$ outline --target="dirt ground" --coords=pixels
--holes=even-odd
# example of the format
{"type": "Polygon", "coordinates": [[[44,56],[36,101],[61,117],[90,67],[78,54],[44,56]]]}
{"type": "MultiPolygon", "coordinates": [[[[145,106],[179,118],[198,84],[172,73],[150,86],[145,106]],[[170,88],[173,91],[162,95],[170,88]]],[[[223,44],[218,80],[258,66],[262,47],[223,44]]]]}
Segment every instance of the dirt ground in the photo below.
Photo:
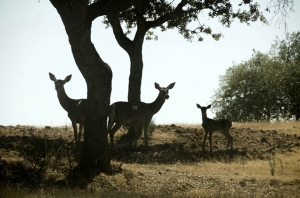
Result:
{"type": "MultiPolygon", "coordinates": [[[[227,141],[222,134],[215,132],[212,138],[213,152],[209,152],[209,144],[207,139],[205,152],[202,151],[202,146],[204,134],[202,127],[190,126],[192,127],[173,125],[158,125],[153,133],[149,138],[149,148],[147,153],[141,137],[138,142],[138,147],[134,151],[132,146],[120,140],[121,135],[125,133],[126,129],[117,132],[115,139],[115,149],[110,149],[113,165],[123,170],[118,174],[111,176],[97,174],[90,180],[83,182],[70,181],[67,185],[73,188],[79,187],[83,189],[95,189],[93,191],[112,190],[141,193],[151,196],[156,193],[161,193],[165,196],[177,194],[183,196],[183,193],[199,193],[216,189],[224,192],[230,183],[236,186],[232,189],[241,188],[243,192],[254,192],[258,195],[265,192],[286,192],[279,189],[286,189],[293,193],[300,193],[300,168],[296,172],[292,179],[274,179],[267,182],[253,176],[244,177],[238,171],[234,171],[232,178],[218,179],[217,172],[208,178],[206,169],[200,169],[211,163],[225,164],[224,167],[233,167],[232,163],[245,163],[260,160],[268,164],[274,155],[290,153],[294,156],[299,156],[297,159],[298,167],[300,167],[300,135],[292,132],[287,134],[277,130],[262,130],[247,128],[237,128],[233,126],[230,132],[234,139],[233,150],[226,150],[227,141]],[[196,174],[190,167],[199,168],[196,174]],[[158,189],[152,193],[154,188],[158,189]]],[[[0,126],[0,179],[2,186],[11,183],[23,185],[27,183],[42,182],[44,186],[57,186],[64,185],[70,175],[69,171],[76,166],[76,156],[69,152],[71,149],[66,148],[73,139],[73,133],[71,127],[0,126]],[[31,172],[44,172],[38,177],[32,176],[31,172]]]]}
{"type": "MultiPolygon", "coordinates": [[[[295,147],[299,147],[300,139],[296,134],[292,135],[288,135],[284,133],[279,133],[275,130],[253,130],[249,128],[238,129],[234,127],[230,130],[230,133],[234,139],[233,150],[227,150],[227,141],[223,135],[217,132],[213,133],[212,141],[213,153],[207,152],[202,152],[202,147],[204,135],[204,130],[199,127],[184,127],[173,125],[159,125],[155,131],[155,133],[149,142],[149,150],[153,151],[145,155],[140,155],[144,150],[142,138],[138,141],[139,148],[137,150],[142,152],[132,152],[132,147],[128,146],[129,153],[125,154],[124,146],[120,142],[120,147],[116,149],[113,155],[116,160],[125,162],[148,163],[165,163],[188,162],[192,162],[204,160],[208,160],[212,158],[216,159],[228,156],[232,159],[240,156],[250,159],[265,159],[275,152],[283,153],[290,151],[295,147]]],[[[206,151],[209,151],[209,143],[207,137],[206,144],[206,151]]]]}

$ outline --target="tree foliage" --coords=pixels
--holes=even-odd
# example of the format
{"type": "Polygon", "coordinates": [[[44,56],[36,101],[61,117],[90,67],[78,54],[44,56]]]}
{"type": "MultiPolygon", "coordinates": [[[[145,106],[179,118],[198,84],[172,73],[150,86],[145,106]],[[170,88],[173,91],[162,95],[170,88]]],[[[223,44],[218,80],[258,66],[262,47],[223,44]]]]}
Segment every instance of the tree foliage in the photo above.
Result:
{"type": "MultiPolygon", "coordinates": [[[[103,23],[112,28],[116,39],[119,45],[128,53],[130,60],[130,70],[128,90],[128,102],[140,102],[143,65],[142,50],[144,40],[157,40],[158,36],[154,34],[154,29],[159,29],[163,32],[169,29],[176,29],[186,40],[191,41],[196,37],[200,41],[204,41],[203,35],[210,35],[214,40],[219,40],[222,35],[221,33],[216,33],[202,20],[201,16],[207,16],[210,18],[216,18],[224,27],[229,27],[233,21],[237,20],[248,25],[252,22],[261,21],[265,23],[267,22],[261,11],[259,3],[249,0],[234,1],[230,0],[143,0],[139,0],[127,9],[119,12],[105,16],[103,23]],[[133,39],[129,39],[128,34],[135,32],[133,39]]],[[[269,4],[268,11],[277,8],[277,5],[269,4]]],[[[286,5],[291,5],[290,1],[280,5],[284,10],[286,5]]],[[[134,130],[129,130],[128,135],[134,137],[134,130]]],[[[275,2],[280,0],[273,0],[275,2]]]]}
{"type": "MultiPolygon", "coordinates": [[[[258,3],[247,0],[243,0],[239,3],[231,0],[148,0],[139,0],[127,9],[122,11],[110,14],[105,17],[103,23],[112,28],[116,39],[119,45],[128,53],[130,60],[130,70],[128,92],[128,102],[140,102],[141,89],[143,66],[142,49],[144,40],[156,40],[159,38],[154,33],[154,29],[159,29],[163,32],[169,29],[177,28],[179,33],[186,39],[191,42],[196,36],[199,42],[203,40],[202,34],[211,35],[215,40],[219,40],[221,33],[216,33],[200,19],[201,14],[206,15],[211,18],[218,18],[220,23],[228,28],[236,18],[242,23],[247,23],[254,22],[259,20],[265,23],[267,21],[259,10],[260,7],[258,3]],[[131,32],[136,32],[132,40],[128,37],[131,32]]],[[[134,137],[134,129],[130,127],[127,137],[134,137]]]]}
{"type": "Polygon", "coordinates": [[[276,39],[271,47],[269,52],[265,54],[254,50],[251,59],[242,63],[234,65],[227,69],[225,75],[220,76],[219,85],[219,89],[215,91],[212,102],[216,113],[216,117],[227,117],[235,121],[254,121],[288,119],[295,118],[299,121],[300,113],[300,32],[296,32],[291,34],[287,34],[285,40],[276,39]]]}
{"type": "MultiPolygon", "coordinates": [[[[259,10],[260,6],[257,2],[246,0],[242,0],[239,4],[229,0],[215,0],[211,1],[199,0],[182,0],[178,1],[162,0],[142,0],[139,1],[128,9],[120,12],[113,17],[118,19],[119,23],[123,25],[125,35],[131,34],[134,29],[143,29],[143,34],[146,34],[146,39],[150,40],[158,38],[151,29],[159,28],[163,32],[169,29],[177,28],[180,34],[186,39],[190,41],[196,36],[200,42],[203,40],[202,33],[210,35],[217,41],[221,36],[221,33],[213,33],[212,29],[203,23],[199,16],[204,13],[206,15],[211,18],[218,18],[220,23],[229,28],[234,19],[238,19],[241,23],[245,23],[249,24],[258,20],[265,22],[267,21],[259,10]]],[[[103,22],[108,26],[110,26],[111,19],[110,21],[106,17],[103,22]]]]}

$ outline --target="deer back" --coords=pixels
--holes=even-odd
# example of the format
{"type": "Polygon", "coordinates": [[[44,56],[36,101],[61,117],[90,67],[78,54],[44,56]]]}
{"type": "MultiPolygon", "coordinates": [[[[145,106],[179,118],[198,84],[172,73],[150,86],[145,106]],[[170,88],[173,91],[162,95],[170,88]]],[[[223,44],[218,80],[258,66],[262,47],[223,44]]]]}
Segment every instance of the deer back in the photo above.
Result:
{"type": "Polygon", "coordinates": [[[149,107],[147,103],[141,102],[137,103],[123,102],[116,102],[111,105],[109,109],[109,115],[110,119],[113,119],[116,123],[127,126],[134,126],[147,120],[151,120],[153,114],[149,107]]]}
{"type": "Polygon", "coordinates": [[[202,123],[203,128],[206,130],[212,130],[214,131],[222,129],[231,128],[232,124],[232,122],[228,120],[224,119],[212,120],[214,119],[207,118],[205,122],[202,123]]]}
{"type": "Polygon", "coordinates": [[[84,121],[84,114],[85,116],[86,101],[88,100],[84,99],[80,99],[78,100],[74,100],[74,101],[71,105],[68,112],[68,116],[71,118],[69,119],[76,118],[76,122],[78,123],[82,123],[83,125],[84,121]]]}

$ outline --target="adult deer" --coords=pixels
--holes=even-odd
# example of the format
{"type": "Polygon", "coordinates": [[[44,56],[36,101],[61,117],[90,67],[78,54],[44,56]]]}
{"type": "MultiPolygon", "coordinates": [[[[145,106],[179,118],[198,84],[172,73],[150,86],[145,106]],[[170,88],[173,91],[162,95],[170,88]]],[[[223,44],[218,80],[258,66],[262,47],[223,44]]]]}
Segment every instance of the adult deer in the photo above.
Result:
{"type": "Polygon", "coordinates": [[[211,108],[211,104],[206,107],[202,107],[198,104],[196,104],[199,109],[200,107],[202,114],[202,125],[205,131],[205,133],[202,150],[204,151],[205,149],[205,144],[207,135],[209,132],[209,136],[210,150],[212,153],[212,146],[211,142],[212,138],[212,133],[215,131],[219,131],[227,138],[228,142],[227,149],[230,143],[231,144],[231,148],[232,150],[233,140],[233,139],[229,132],[230,127],[231,129],[232,123],[232,122],[228,120],[224,119],[215,120],[208,118],[207,117],[206,110],[211,108]]]}
{"type": "Polygon", "coordinates": [[[136,149],[137,144],[137,140],[142,129],[144,130],[144,140],[146,148],[148,147],[147,136],[147,132],[148,126],[154,114],[156,114],[161,108],[165,101],[165,100],[169,98],[168,91],[174,87],[175,82],[170,84],[170,85],[166,87],[162,87],[157,83],[155,83],[155,88],[159,90],[159,93],[155,101],[151,103],[137,102],[138,103],[124,102],[117,102],[111,105],[110,104],[108,115],[109,113],[108,131],[110,135],[111,145],[114,148],[114,135],[116,132],[122,125],[130,127],[135,127],[135,143],[134,145],[136,149]]]}
{"type": "Polygon", "coordinates": [[[84,128],[84,112],[86,104],[86,99],[79,99],[77,100],[69,98],[65,91],[64,86],[64,84],[70,81],[72,76],[72,75],[67,76],[64,80],[57,80],[55,76],[51,73],[49,71],[49,76],[52,81],[54,81],[55,87],[59,101],[62,107],[68,112],[68,116],[71,120],[74,132],[74,136],[75,142],[80,141],[81,135],[84,128]],[[77,123],[79,123],[79,131],[78,140],[77,138],[77,123]]]}

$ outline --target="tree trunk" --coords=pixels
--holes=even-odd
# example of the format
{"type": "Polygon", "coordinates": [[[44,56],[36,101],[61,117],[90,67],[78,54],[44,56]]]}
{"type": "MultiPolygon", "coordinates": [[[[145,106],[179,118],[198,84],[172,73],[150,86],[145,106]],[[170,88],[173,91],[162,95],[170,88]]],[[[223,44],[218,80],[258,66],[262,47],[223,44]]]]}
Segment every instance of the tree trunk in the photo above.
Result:
{"type": "Polygon", "coordinates": [[[141,48],[137,48],[129,51],[127,51],[129,55],[131,64],[130,69],[129,81],[128,90],[128,101],[131,102],[140,102],[141,100],[140,95],[141,97],[141,87],[142,79],[143,65],[142,54],[142,50],[141,48]]]}
{"type": "Polygon", "coordinates": [[[146,33],[145,22],[141,23],[138,23],[143,25],[139,26],[133,41],[131,40],[125,35],[123,30],[120,24],[121,22],[117,14],[111,14],[113,15],[108,15],[107,17],[113,29],[113,32],[118,43],[128,54],[130,58],[131,65],[130,68],[130,72],[128,90],[128,101],[131,102],[139,102],[141,101],[140,97],[141,91],[142,73],[143,69],[142,50],[143,43],[145,34],[146,33]]]}
{"type": "MultiPolygon", "coordinates": [[[[141,102],[140,94],[141,96],[141,87],[143,67],[142,50],[143,43],[146,30],[144,26],[145,24],[142,25],[143,29],[139,27],[136,33],[134,40],[132,41],[125,35],[122,28],[120,24],[120,20],[117,15],[108,15],[108,20],[112,26],[115,37],[118,43],[129,55],[131,64],[130,69],[129,81],[128,88],[128,102],[141,102]]],[[[127,133],[120,138],[124,139],[129,141],[127,142],[132,142],[135,137],[135,131],[134,127],[130,127],[127,133]]]]}
{"type": "Polygon", "coordinates": [[[87,20],[87,7],[88,1],[75,1],[71,3],[59,1],[51,0],[51,2],[60,15],[66,30],[72,50],[73,55],[76,63],[87,83],[87,106],[85,111],[84,132],[84,145],[82,159],[79,165],[83,168],[98,168],[103,172],[109,172],[111,168],[110,163],[110,158],[108,150],[107,131],[107,109],[110,104],[111,85],[112,73],[110,68],[99,56],[91,40],[91,21],[87,20]]]}
{"type": "Polygon", "coordinates": [[[104,172],[110,172],[110,158],[108,149],[107,132],[107,108],[110,104],[111,84],[112,74],[109,66],[102,62],[99,66],[99,71],[95,70],[90,70],[89,74],[85,77],[87,82],[88,90],[87,99],[87,106],[85,116],[84,142],[84,146],[83,155],[81,163],[82,167],[96,167],[100,168],[104,172]]]}
{"type": "MultiPolygon", "coordinates": [[[[129,55],[131,64],[130,69],[129,81],[128,88],[128,101],[131,102],[140,102],[141,100],[140,96],[141,94],[141,88],[142,76],[143,68],[142,51],[142,47],[140,48],[135,48],[132,50],[128,50],[127,52],[129,55]]],[[[135,138],[135,127],[130,127],[128,130],[127,134],[123,137],[127,139],[131,142],[133,142],[135,138]]],[[[143,134],[139,134],[140,137],[143,134]]]]}

